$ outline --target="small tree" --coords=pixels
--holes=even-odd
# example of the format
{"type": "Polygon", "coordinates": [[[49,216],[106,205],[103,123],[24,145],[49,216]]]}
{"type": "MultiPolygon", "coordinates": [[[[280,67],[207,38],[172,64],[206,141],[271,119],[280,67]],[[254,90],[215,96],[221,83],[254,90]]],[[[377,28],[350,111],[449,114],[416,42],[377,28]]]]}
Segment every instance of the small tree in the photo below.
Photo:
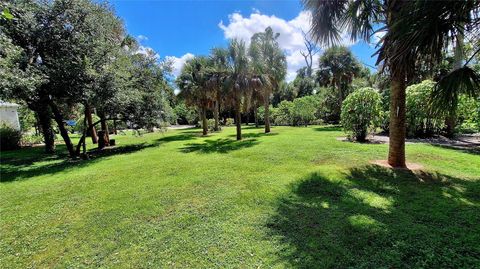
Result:
{"type": "Polygon", "coordinates": [[[353,137],[356,141],[362,142],[366,141],[366,137],[370,128],[371,129],[377,127],[380,115],[381,107],[381,103],[380,94],[372,88],[366,87],[358,90],[349,95],[343,102],[341,114],[341,122],[346,133],[353,137]]]}

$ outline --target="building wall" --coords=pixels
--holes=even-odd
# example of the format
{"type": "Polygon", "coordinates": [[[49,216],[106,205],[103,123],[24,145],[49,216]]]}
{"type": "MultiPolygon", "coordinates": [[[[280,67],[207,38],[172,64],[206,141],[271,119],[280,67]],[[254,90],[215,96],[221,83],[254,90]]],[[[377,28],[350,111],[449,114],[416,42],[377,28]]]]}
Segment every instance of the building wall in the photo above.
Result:
{"type": "Polygon", "coordinates": [[[18,130],[20,130],[20,125],[18,116],[17,107],[0,107],[0,122],[3,122],[9,125],[18,130]]]}

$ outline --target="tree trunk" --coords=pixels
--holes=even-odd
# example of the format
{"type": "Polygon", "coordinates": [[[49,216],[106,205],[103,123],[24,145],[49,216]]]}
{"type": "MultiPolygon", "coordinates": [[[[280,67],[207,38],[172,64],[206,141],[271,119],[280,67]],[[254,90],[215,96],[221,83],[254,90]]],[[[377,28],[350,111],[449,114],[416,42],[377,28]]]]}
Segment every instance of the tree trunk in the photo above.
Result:
{"type": "Polygon", "coordinates": [[[107,122],[104,114],[102,113],[98,116],[100,116],[101,124],[101,130],[103,131],[103,135],[98,137],[100,138],[98,139],[102,139],[104,140],[103,143],[104,146],[109,146],[110,142],[109,141],[109,132],[107,122]]]}
{"type": "Polygon", "coordinates": [[[236,104],[235,109],[235,115],[236,133],[236,138],[237,140],[241,140],[242,139],[241,130],[241,120],[240,105],[238,104],[236,104]]]}
{"type": "Polygon", "coordinates": [[[114,128],[113,132],[116,136],[118,134],[117,131],[117,121],[115,118],[113,121],[113,128],[114,128]]]}
{"type": "Polygon", "coordinates": [[[446,137],[451,138],[453,138],[455,134],[456,118],[456,112],[454,111],[450,111],[447,116],[445,120],[445,126],[446,124],[445,133],[446,137]]]}
{"type": "Polygon", "coordinates": [[[406,113],[405,109],[406,99],[406,87],[404,74],[400,72],[401,74],[392,75],[391,85],[390,108],[390,114],[389,137],[390,137],[389,146],[388,163],[393,167],[397,167],[401,168],[406,167],[405,158],[405,144],[406,130],[405,121],[406,113]]]}
{"type": "Polygon", "coordinates": [[[265,129],[265,133],[270,133],[270,127],[269,110],[269,94],[268,90],[265,91],[264,100],[264,107],[265,115],[264,113],[265,129]]]}
{"type": "Polygon", "coordinates": [[[203,131],[202,129],[203,132],[202,132],[204,136],[208,134],[208,124],[206,114],[207,112],[205,107],[204,106],[201,110],[202,123],[202,127],[203,131]]]}
{"type": "Polygon", "coordinates": [[[76,157],[76,152],[69,136],[67,129],[66,129],[63,121],[63,117],[60,111],[56,105],[53,101],[50,101],[50,106],[54,115],[54,118],[58,126],[61,135],[64,141],[70,156],[71,158],[76,157]]]}
{"type": "Polygon", "coordinates": [[[254,108],[254,113],[255,127],[257,128],[259,127],[258,114],[258,108],[256,104],[254,108]]]}
{"type": "Polygon", "coordinates": [[[214,116],[215,124],[214,129],[215,131],[219,131],[219,102],[217,99],[215,102],[214,112],[214,116]]]}
{"type": "MultiPolygon", "coordinates": [[[[89,104],[86,104],[85,107],[85,118],[86,116],[88,126],[91,126],[93,123],[91,108],[89,104]]],[[[97,132],[96,131],[95,127],[91,128],[86,128],[88,132],[88,133],[91,137],[92,141],[93,144],[97,144],[98,140],[97,132]]]]}
{"type": "Polygon", "coordinates": [[[43,137],[44,137],[45,147],[45,152],[48,153],[54,153],[55,151],[55,146],[54,141],[55,135],[52,128],[50,116],[49,109],[44,109],[40,110],[37,110],[36,112],[43,137]]]}

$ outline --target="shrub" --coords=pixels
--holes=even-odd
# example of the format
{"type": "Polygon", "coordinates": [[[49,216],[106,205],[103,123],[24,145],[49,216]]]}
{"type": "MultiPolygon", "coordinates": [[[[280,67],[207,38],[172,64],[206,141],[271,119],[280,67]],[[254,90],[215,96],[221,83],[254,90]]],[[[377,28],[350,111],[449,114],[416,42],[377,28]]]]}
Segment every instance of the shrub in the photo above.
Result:
{"type": "Polygon", "coordinates": [[[315,120],[315,114],[317,110],[318,104],[317,99],[312,96],[307,96],[295,99],[291,108],[291,116],[294,125],[304,125],[306,126],[314,120],[315,120]]]}
{"type": "Polygon", "coordinates": [[[419,137],[430,136],[440,132],[444,125],[444,116],[435,115],[431,110],[429,106],[431,94],[435,85],[434,81],[428,80],[423,81],[423,82],[409,86],[406,90],[406,119],[407,135],[410,136],[421,136],[419,137]]]}
{"type": "Polygon", "coordinates": [[[284,100],[285,101],[280,102],[277,108],[273,111],[272,116],[273,121],[275,125],[293,125],[293,121],[292,117],[291,112],[293,108],[293,102],[288,101],[284,100]]]}
{"type": "Polygon", "coordinates": [[[225,124],[223,125],[228,126],[233,126],[234,124],[234,119],[232,118],[228,118],[225,120],[225,124]]]}
{"type": "Polygon", "coordinates": [[[22,135],[21,131],[15,129],[11,127],[11,126],[1,122],[0,127],[0,149],[3,150],[10,150],[17,149],[20,147],[20,143],[22,136],[22,135]]]}
{"type": "Polygon", "coordinates": [[[472,133],[480,131],[480,98],[474,98],[463,95],[461,95],[459,99],[457,110],[457,128],[459,132],[464,133],[472,133]]]}
{"type": "Polygon", "coordinates": [[[185,105],[185,103],[181,102],[173,109],[174,114],[176,115],[176,119],[178,124],[192,124],[196,123],[198,118],[198,114],[195,109],[190,108],[185,105]]]}
{"type": "Polygon", "coordinates": [[[22,136],[21,142],[22,146],[31,146],[33,145],[42,143],[44,141],[42,135],[37,135],[33,134],[27,135],[26,134],[22,136]]]}
{"type": "Polygon", "coordinates": [[[351,137],[360,142],[364,142],[369,130],[378,126],[381,108],[380,94],[372,88],[365,87],[351,93],[344,101],[342,105],[341,116],[341,122],[346,133],[351,137]]]}
{"type": "MultiPolygon", "coordinates": [[[[215,131],[215,119],[208,119],[207,122],[208,130],[211,132],[215,131]]],[[[219,128],[220,130],[220,125],[219,128]]]]}

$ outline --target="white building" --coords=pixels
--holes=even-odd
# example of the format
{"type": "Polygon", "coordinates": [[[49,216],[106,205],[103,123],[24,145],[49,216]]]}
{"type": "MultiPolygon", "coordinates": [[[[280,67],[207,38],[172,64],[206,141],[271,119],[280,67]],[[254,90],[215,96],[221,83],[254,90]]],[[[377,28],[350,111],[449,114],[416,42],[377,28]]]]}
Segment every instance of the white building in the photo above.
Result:
{"type": "Polygon", "coordinates": [[[17,130],[20,130],[20,126],[17,109],[18,109],[19,105],[17,104],[5,102],[0,100],[0,122],[5,123],[11,126],[17,130]]]}

